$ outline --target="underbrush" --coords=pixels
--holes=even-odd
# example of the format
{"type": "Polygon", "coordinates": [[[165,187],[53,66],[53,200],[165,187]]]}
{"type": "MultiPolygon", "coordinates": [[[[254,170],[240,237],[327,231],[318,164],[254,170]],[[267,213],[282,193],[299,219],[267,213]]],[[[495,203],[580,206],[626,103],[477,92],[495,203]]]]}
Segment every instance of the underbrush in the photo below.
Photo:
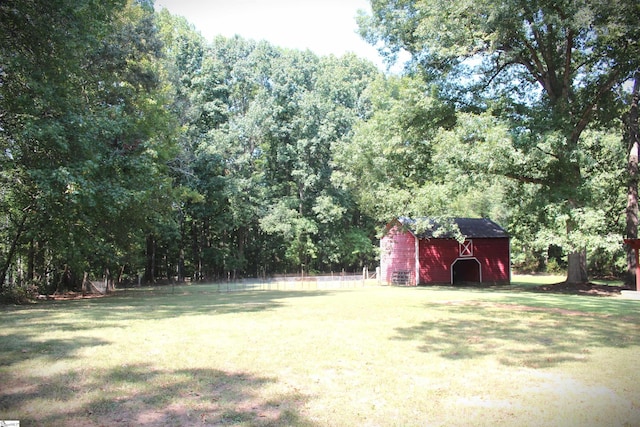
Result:
{"type": "Polygon", "coordinates": [[[36,299],[39,293],[38,287],[33,284],[25,284],[21,285],[10,285],[5,287],[0,293],[0,304],[19,304],[19,305],[31,303],[36,299]]]}

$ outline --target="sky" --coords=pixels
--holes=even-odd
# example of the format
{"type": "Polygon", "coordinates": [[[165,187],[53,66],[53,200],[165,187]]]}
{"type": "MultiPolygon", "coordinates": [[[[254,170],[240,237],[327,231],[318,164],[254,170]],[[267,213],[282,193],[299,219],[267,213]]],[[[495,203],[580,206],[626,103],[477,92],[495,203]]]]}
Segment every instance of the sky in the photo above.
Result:
{"type": "Polygon", "coordinates": [[[171,14],[185,17],[209,42],[217,35],[231,37],[237,34],[246,39],[265,40],[279,47],[303,50],[308,49],[319,55],[333,55],[340,56],[350,51],[373,62],[381,69],[385,70],[382,59],[375,48],[364,41],[357,33],[356,17],[359,9],[370,13],[371,9],[368,0],[155,0],[156,9],[167,8],[171,14]]]}

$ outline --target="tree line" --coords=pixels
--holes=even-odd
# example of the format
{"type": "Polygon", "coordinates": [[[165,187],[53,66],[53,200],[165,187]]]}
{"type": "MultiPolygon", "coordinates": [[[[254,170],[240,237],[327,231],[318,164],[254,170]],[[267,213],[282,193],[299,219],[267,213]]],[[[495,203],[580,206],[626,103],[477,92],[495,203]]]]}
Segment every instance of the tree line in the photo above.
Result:
{"type": "Polygon", "coordinates": [[[356,55],[323,56],[236,37],[206,40],[185,20],[142,0],[10,0],[0,3],[0,286],[2,293],[51,292],[78,288],[87,276],[118,281],[211,280],[289,272],[354,270],[377,265],[377,240],[385,223],[397,216],[486,216],[503,225],[511,233],[513,266],[520,270],[569,269],[569,280],[584,281],[591,274],[620,275],[628,269],[622,235],[637,229],[637,173],[632,173],[634,143],[637,169],[637,86],[631,85],[638,69],[638,5],[626,2],[468,1],[372,1],[373,14],[358,17],[362,36],[380,47],[390,62],[400,50],[412,54],[402,75],[386,74],[356,55]]]}

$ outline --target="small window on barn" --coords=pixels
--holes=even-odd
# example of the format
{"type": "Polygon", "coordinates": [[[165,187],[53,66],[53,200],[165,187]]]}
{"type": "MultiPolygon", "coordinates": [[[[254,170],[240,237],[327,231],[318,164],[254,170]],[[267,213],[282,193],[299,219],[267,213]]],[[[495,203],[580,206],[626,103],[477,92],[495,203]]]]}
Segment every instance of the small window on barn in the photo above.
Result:
{"type": "Polygon", "coordinates": [[[459,243],[459,256],[462,257],[472,257],[473,255],[473,244],[472,240],[466,240],[463,242],[459,243]]]}

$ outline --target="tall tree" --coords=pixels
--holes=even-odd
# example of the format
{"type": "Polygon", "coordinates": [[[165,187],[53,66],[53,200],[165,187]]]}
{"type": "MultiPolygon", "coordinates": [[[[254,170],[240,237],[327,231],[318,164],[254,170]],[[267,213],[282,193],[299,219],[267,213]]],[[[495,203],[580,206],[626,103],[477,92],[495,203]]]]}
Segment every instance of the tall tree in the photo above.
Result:
{"type": "Polygon", "coordinates": [[[454,109],[442,102],[435,91],[431,93],[425,90],[425,82],[419,78],[390,76],[378,78],[368,89],[371,107],[370,116],[356,125],[353,140],[336,148],[336,161],[345,175],[343,179],[357,198],[362,209],[382,223],[402,215],[419,216],[441,215],[449,206],[442,200],[444,191],[439,181],[438,171],[433,158],[437,150],[434,141],[439,130],[452,128],[457,121],[454,109]]]}
{"type": "Polygon", "coordinates": [[[279,60],[274,70],[272,92],[275,113],[272,127],[264,146],[266,165],[265,178],[270,191],[271,207],[261,219],[261,226],[267,232],[284,239],[286,243],[286,256],[292,266],[321,270],[328,265],[337,265],[340,255],[346,252],[364,254],[371,251],[361,245],[365,239],[349,226],[353,207],[348,205],[348,199],[332,184],[334,149],[350,139],[351,131],[362,113],[363,93],[377,73],[372,65],[352,56],[320,58],[312,57],[310,52],[286,52],[279,60]]]}
{"type": "MultiPolygon", "coordinates": [[[[512,0],[503,2],[460,0],[452,2],[441,0],[372,0],[373,16],[361,16],[361,32],[373,43],[382,42],[389,52],[407,51],[412,54],[414,66],[432,79],[440,81],[449,97],[461,108],[484,109],[489,104],[500,106],[496,113],[512,121],[514,149],[530,161],[507,164],[500,173],[518,181],[536,185],[558,218],[565,218],[561,226],[552,231],[577,237],[581,227],[581,214],[590,202],[585,176],[585,160],[581,150],[580,140],[586,128],[606,122],[614,88],[628,80],[639,64],[637,22],[640,15],[640,4],[636,2],[587,0],[578,1],[512,0]]],[[[567,281],[580,282],[587,280],[584,241],[565,239],[570,245],[567,281]]]]}
{"type": "MultiPolygon", "coordinates": [[[[627,130],[628,136],[628,180],[627,195],[626,218],[626,237],[630,239],[638,239],[638,190],[639,170],[640,134],[638,122],[638,111],[640,99],[640,72],[636,72],[634,78],[631,103],[629,109],[627,130]]],[[[627,285],[635,289],[636,287],[636,260],[634,251],[631,247],[627,247],[627,274],[625,280],[627,285]]]]}
{"type": "MultiPolygon", "coordinates": [[[[184,264],[184,274],[199,279],[296,270],[300,268],[322,270],[329,268],[352,267],[371,260],[375,253],[369,238],[371,227],[359,212],[348,191],[333,185],[333,147],[350,138],[353,125],[363,116],[365,88],[378,72],[373,65],[352,55],[321,58],[312,53],[280,49],[264,42],[218,37],[209,45],[185,22],[163,10],[160,14],[161,32],[165,41],[169,75],[174,94],[172,110],[180,120],[180,152],[171,165],[182,196],[174,205],[180,230],[179,249],[171,255],[181,257],[176,264],[184,264]]],[[[156,236],[155,247],[161,243],[161,236],[156,236]]]]}
{"type": "Polygon", "coordinates": [[[436,88],[425,90],[427,86],[422,78],[414,76],[389,76],[379,79],[368,88],[371,93],[371,115],[356,126],[353,140],[336,151],[336,162],[341,172],[341,182],[351,190],[364,210],[382,224],[400,216],[439,218],[441,223],[449,223],[451,216],[471,216],[492,217],[505,225],[508,217],[504,204],[505,180],[491,175],[497,149],[504,149],[509,134],[506,125],[488,114],[455,113],[453,106],[442,100],[436,88]],[[480,162],[486,163],[483,168],[471,167],[480,162]],[[481,149],[481,145],[495,149],[481,149]]]}
{"type": "MultiPolygon", "coordinates": [[[[164,112],[157,57],[160,51],[155,32],[153,9],[148,5],[122,1],[94,2],[63,0],[48,2],[31,0],[0,3],[0,20],[3,29],[0,50],[2,68],[0,90],[2,105],[0,130],[2,149],[2,171],[3,241],[12,242],[3,253],[3,272],[21,272],[15,256],[26,257],[30,266],[38,258],[43,282],[71,286],[77,284],[86,270],[101,275],[107,269],[123,264],[138,249],[133,238],[145,224],[148,210],[159,211],[161,196],[168,194],[162,164],[170,154],[170,120],[164,112]]],[[[0,285],[8,275],[2,274],[0,285]]]]}
{"type": "Polygon", "coordinates": [[[99,41],[108,31],[105,18],[123,6],[123,2],[107,2],[88,5],[83,2],[61,1],[52,2],[27,1],[23,2],[3,2],[0,6],[0,21],[3,29],[0,50],[2,68],[0,90],[1,108],[2,184],[3,241],[11,242],[8,249],[3,252],[3,268],[0,285],[4,284],[15,258],[28,243],[43,239],[28,232],[35,230],[51,231],[62,224],[55,224],[55,214],[63,205],[67,188],[64,182],[71,171],[66,167],[72,160],[74,155],[86,155],[91,149],[85,145],[90,126],[77,126],[83,122],[83,79],[88,76],[82,69],[83,60],[99,46],[99,41]]]}

